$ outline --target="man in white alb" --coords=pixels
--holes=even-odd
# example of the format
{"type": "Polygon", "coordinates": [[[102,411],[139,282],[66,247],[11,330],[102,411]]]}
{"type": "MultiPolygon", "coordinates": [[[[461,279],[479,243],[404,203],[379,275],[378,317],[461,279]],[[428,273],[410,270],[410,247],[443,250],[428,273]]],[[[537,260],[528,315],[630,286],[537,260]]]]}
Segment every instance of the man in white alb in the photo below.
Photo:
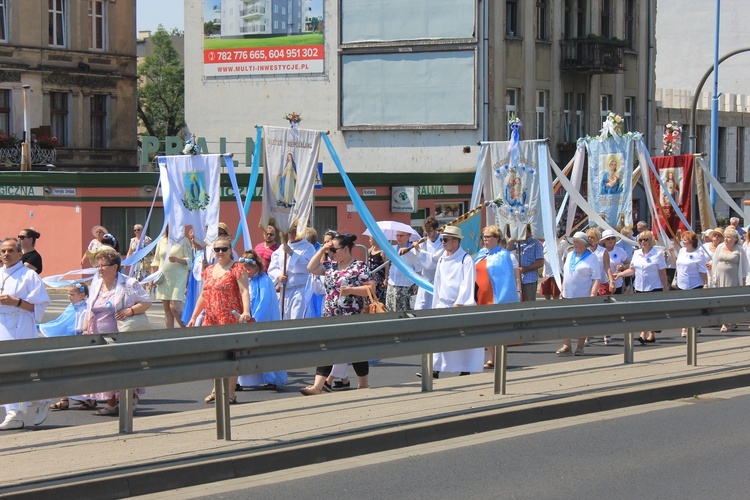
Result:
{"type": "Polygon", "coordinates": [[[305,288],[310,273],[307,269],[307,265],[316,252],[314,246],[306,239],[304,234],[298,238],[296,224],[288,231],[286,241],[273,252],[267,274],[277,283],[281,298],[283,294],[283,301],[280,300],[281,315],[281,319],[303,319],[305,310],[304,297],[305,288]]]}

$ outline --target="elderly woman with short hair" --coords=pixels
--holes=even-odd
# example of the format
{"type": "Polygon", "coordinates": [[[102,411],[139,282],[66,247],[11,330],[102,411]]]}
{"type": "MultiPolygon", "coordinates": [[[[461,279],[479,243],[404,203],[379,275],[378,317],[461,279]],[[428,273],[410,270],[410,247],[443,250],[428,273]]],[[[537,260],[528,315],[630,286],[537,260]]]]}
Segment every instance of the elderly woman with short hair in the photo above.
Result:
{"type": "MultiPolygon", "coordinates": [[[[630,268],[615,274],[615,279],[628,276],[635,276],[634,284],[635,292],[640,293],[659,292],[669,290],[666,272],[666,261],[663,253],[656,248],[653,233],[649,231],[642,231],[638,236],[639,249],[634,252],[630,268]]],[[[641,344],[656,342],[654,331],[642,332],[637,339],[641,344]]]]}
{"type": "MultiPolygon", "coordinates": [[[[715,287],[734,287],[746,285],[746,276],[750,268],[746,254],[740,244],[740,240],[738,232],[731,226],[724,229],[724,239],[723,243],[719,244],[713,256],[712,265],[715,287]]],[[[721,332],[725,332],[736,329],[737,325],[733,324],[729,325],[723,324],[721,328],[721,332]]]]}

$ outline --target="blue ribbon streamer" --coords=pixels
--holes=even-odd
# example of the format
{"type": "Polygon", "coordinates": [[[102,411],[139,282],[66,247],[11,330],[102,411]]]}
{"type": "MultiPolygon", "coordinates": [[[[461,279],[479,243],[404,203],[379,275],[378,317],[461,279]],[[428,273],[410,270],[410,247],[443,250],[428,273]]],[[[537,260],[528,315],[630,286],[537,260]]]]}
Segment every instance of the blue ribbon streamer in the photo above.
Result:
{"type": "MultiPolygon", "coordinates": [[[[262,142],[262,126],[256,126],[256,139],[251,172],[248,188],[243,210],[240,212],[244,214],[245,220],[249,212],[251,201],[254,194],[259,174],[259,165],[262,142]]],[[[233,242],[234,246],[245,229],[247,231],[247,225],[243,229],[242,224],[238,224],[237,234],[233,242]]]]}
{"type": "Polygon", "coordinates": [[[348,177],[334,148],[328,136],[323,132],[321,135],[332,158],[341,176],[350,197],[353,202],[358,213],[375,240],[394,266],[408,278],[429,293],[434,293],[434,288],[432,284],[414,270],[398,253],[392,246],[380,228],[348,177]]]}
{"type": "MultiPolygon", "coordinates": [[[[244,211],[236,177],[233,160],[227,153],[223,157],[229,176],[232,187],[233,188],[240,218],[239,226],[237,231],[238,235],[233,242],[233,247],[239,237],[239,233],[243,235],[243,242],[245,250],[252,249],[252,245],[247,223],[246,216],[244,211]]],[[[250,196],[247,197],[249,200],[250,196]]]]}

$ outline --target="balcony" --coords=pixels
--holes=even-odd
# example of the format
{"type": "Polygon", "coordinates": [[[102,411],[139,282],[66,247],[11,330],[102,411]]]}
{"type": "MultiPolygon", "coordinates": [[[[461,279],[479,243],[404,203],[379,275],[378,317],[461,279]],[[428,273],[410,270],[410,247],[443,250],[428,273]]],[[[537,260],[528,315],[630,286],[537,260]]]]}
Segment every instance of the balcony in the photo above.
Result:
{"type": "MultiPolygon", "coordinates": [[[[31,165],[42,165],[55,164],[57,157],[57,150],[54,148],[44,148],[37,146],[30,147],[31,157],[31,165]]],[[[16,166],[20,166],[22,157],[20,145],[11,147],[0,148],[0,164],[7,169],[11,169],[16,166]]]]}
{"type": "Polygon", "coordinates": [[[596,37],[561,40],[561,71],[603,74],[608,73],[619,73],[624,71],[624,54],[627,42],[622,40],[596,37]]]}

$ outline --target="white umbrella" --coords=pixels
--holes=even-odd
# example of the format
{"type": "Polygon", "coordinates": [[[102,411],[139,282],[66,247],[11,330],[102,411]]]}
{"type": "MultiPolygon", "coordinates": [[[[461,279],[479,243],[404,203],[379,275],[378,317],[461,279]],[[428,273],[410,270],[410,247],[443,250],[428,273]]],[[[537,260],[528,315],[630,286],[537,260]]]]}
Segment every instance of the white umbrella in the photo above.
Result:
{"type": "MultiPolygon", "coordinates": [[[[412,227],[404,223],[395,221],[378,221],[377,223],[385,235],[388,240],[396,240],[396,232],[402,232],[410,235],[409,241],[418,241],[421,237],[412,227]]],[[[366,230],[362,235],[370,236],[371,234],[369,230],[366,230]]]]}

